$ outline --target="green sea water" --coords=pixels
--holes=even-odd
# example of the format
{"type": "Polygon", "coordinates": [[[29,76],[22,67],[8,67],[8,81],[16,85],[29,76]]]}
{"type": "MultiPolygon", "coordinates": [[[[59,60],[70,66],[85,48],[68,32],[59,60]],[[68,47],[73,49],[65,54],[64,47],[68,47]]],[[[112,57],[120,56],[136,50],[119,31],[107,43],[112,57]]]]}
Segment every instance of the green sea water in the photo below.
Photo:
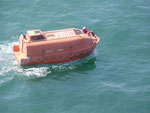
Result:
{"type": "Polygon", "coordinates": [[[150,0],[0,0],[0,113],[150,113],[150,0]],[[85,25],[88,30],[93,30],[101,39],[100,43],[97,45],[96,49],[91,55],[78,60],[66,63],[58,64],[42,65],[19,67],[13,55],[12,48],[13,45],[18,43],[18,37],[20,34],[32,29],[40,29],[43,31],[62,29],[75,27],[80,28],[84,27],[85,25]]]}

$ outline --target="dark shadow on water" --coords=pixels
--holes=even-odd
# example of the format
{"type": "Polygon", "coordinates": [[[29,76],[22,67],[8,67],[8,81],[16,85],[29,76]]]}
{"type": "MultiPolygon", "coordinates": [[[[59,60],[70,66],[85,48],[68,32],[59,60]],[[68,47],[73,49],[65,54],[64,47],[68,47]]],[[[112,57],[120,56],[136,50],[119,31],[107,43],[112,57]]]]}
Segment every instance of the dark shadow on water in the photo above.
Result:
{"type": "Polygon", "coordinates": [[[93,58],[86,62],[82,62],[82,64],[80,61],[80,64],[74,64],[70,66],[65,66],[64,69],[52,69],[52,73],[48,74],[47,77],[54,80],[60,81],[64,81],[68,79],[71,79],[72,77],[79,76],[81,75],[86,76],[88,72],[89,71],[94,70],[92,69],[96,68],[95,61],[97,59],[93,58]]]}

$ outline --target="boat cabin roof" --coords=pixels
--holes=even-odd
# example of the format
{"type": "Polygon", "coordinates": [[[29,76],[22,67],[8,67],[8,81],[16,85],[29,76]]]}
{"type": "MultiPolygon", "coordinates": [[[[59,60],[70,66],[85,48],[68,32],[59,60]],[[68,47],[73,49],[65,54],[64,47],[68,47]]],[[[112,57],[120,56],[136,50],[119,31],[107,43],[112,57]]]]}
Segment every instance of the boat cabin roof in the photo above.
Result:
{"type": "Polygon", "coordinates": [[[76,28],[71,28],[69,29],[64,29],[60,30],[50,31],[44,32],[45,35],[47,40],[55,39],[68,38],[70,37],[71,39],[71,37],[80,36],[80,34],[83,34],[81,30],[76,28]]]}
{"type": "Polygon", "coordinates": [[[48,40],[59,39],[67,38],[76,37],[84,37],[84,35],[87,36],[83,33],[82,33],[81,29],[75,28],[71,28],[69,29],[65,29],[59,30],[49,31],[43,32],[39,29],[33,30],[28,30],[27,33],[27,38],[28,36],[27,40],[30,42],[31,41],[40,41],[42,39],[48,40]]]}

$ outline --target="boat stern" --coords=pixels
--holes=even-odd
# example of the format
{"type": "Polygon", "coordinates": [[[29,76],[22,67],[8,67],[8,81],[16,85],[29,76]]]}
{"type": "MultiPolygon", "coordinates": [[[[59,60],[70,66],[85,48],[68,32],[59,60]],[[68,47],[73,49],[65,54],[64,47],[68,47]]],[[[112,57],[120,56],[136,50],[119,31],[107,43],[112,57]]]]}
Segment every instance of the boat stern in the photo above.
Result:
{"type": "Polygon", "coordinates": [[[19,65],[28,65],[29,59],[30,58],[27,58],[21,53],[19,49],[19,45],[13,45],[13,53],[19,65]]]}

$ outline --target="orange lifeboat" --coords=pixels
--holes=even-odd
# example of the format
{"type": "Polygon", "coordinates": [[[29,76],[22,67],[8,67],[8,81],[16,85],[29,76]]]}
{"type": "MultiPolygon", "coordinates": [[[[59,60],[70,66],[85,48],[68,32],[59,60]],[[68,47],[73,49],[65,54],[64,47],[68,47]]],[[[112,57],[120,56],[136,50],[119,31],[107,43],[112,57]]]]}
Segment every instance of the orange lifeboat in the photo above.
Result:
{"type": "Polygon", "coordinates": [[[13,53],[17,60],[19,65],[31,65],[40,64],[59,63],[66,62],[78,59],[88,55],[93,52],[96,46],[99,41],[99,37],[95,35],[92,35],[83,33],[81,29],[73,28],[69,29],[66,29],[51,31],[42,32],[42,31],[38,29],[34,30],[30,30],[25,34],[21,34],[19,37],[19,45],[13,45],[13,53]]]}

